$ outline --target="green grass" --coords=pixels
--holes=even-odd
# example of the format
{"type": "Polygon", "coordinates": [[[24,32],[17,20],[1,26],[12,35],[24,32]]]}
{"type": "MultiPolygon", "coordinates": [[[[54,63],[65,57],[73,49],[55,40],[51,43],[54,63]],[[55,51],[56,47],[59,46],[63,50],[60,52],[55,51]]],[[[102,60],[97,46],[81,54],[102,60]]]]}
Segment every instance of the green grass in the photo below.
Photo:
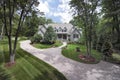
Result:
{"type": "Polygon", "coordinates": [[[48,48],[61,46],[63,44],[59,41],[55,41],[57,42],[53,44],[46,44],[38,43],[34,43],[33,46],[40,49],[44,49],[48,48]]]}
{"type": "Polygon", "coordinates": [[[6,61],[7,62],[9,61],[8,58],[9,60],[8,55],[8,47],[7,40],[3,40],[5,41],[0,41],[0,80],[10,80],[8,79],[13,80],[66,80],[66,78],[59,72],[54,68],[42,61],[37,58],[26,52],[21,49],[20,49],[19,45],[18,45],[16,53],[16,60],[15,58],[16,64],[11,67],[7,68],[8,67],[4,67],[6,61]],[[6,77],[7,76],[9,77],[6,77]]]}
{"type": "Polygon", "coordinates": [[[92,50],[92,54],[91,54],[96,60],[96,62],[90,62],[84,61],[79,58],[79,55],[82,54],[86,55],[86,47],[84,45],[74,44],[68,44],[67,48],[63,48],[62,53],[63,55],[67,57],[76,61],[82,62],[85,63],[89,63],[93,64],[94,63],[98,63],[101,59],[101,54],[95,50],[92,50]],[[76,52],[76,47],[80,47],[81,52],[76,52]]]}
{"type": "Polygon", "coordinates": [[[18,39],[21,40],[28,40],[28,37],[22,36],[18,39]]]}
{"type": "Polygon", "coordinates": [[[120,64],[120,54],[118,53],[114,53],[113,52],[112,57],[108,57],[107,60],[107,62],[115,63],[116,64],[120,64]]]}
{"type": "Polygon", "coordinates": [[[116,53],[115,53],[111,56],[114,56],[112,57],[120,61],[120,55],[116,53]]]}

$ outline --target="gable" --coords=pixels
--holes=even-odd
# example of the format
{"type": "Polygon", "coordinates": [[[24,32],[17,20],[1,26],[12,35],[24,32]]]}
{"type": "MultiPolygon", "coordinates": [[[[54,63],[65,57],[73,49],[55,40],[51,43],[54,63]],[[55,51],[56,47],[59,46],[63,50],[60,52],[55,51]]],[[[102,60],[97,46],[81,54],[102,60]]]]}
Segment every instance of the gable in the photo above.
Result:
{"type": "MultiPolygon", "coordinates": [[[[69,34],[74,33],[80,34],[80,33],[79,29],[74,26],[71,24],[63,24],[57,23],[53,24],[54,23],[46,25],[40,27],[40,28],[42,31],[43,32],[47,31],[45,30],[50,26],[54,28],[52,29],[54,29],[56,33],[65,33],[69,34]]],[[[39,31],[40,31],[40,30],[39,29],[39,31]]]]}
{"type": "Polygon", "coordinates": [[[73,29],[75,30],[71,33],[76,34],[80,34],[77,29],[73,29]]]}

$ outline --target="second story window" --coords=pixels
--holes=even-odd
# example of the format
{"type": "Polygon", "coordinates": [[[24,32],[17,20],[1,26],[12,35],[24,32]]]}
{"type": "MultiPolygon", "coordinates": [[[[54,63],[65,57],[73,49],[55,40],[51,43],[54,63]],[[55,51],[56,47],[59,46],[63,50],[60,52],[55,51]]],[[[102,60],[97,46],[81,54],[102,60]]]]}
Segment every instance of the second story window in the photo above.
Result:
{"type": "Polygon", "coordinates": [[[62,28],[60,26],[59,28],[59,32],[62,32],[62,28]]]}
{"type": "Polygon", "coordinates": [[[63,32],[67,32],[67,28],[65,26],[63,29],[63,32]]]}
{"type": "Polygon", "coordinates": [[[79,38],[78,34],[73,34],[73,38],[79,38]]]}
{"type": "Polygon", "coordinates": [[[54,31],[57,32],[58,32],[58,30],[55,26],[54,31]]]}

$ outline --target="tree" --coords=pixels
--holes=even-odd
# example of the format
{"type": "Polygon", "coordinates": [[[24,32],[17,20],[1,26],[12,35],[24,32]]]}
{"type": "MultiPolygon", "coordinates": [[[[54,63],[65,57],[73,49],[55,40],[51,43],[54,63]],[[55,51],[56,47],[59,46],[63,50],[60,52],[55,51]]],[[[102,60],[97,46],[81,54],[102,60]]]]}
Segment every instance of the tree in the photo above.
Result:
{"type": "Polygon", "coordinates": [[[25,18],[30,12],[31,10],[35,10],[35,5],[36,7],[39,3],[38,0],[1,0],[0,5],[0,9],[2,9],[1,12],[2,10],[1,14],[3,15],[3,18],[1,19],[4,25],[5,31],[6,37],[7,35],[9,45],[9,49],[10,63],[14,63],[15,56],[17,43],[18,38],[19,34],[20,31],[24,22],[25,18]],[[13,24],[15,16],[16,15],[20,16],[19,17],[17,24],[17,27],[15,35],[15,40],[13,44],[12,43],[12,34],[13,24]]]}
{"type": "MultiPolygon", "coordinates": [[[[104,18],[100,18],[99,20],[99,24],[97,26],[97,30],[96,31],[98,40],[97,38],[97,45],[96,43],[97,47],[96,47],[99,52],[102,52],[102,49],[105,42],[109,40],[108,39],[110,39],[110,38],[111,36],[111,35],[110,31],[111,33],[110,27],[106,26],[106,24],[105,24],[108,20],[104,18]]],[[[108,41],[112,41],[110,40],[108,41]]]]}
{"type": "Polygon", "coordinates": [[[120,3],[120,0],[102,0],[102,8],[103,18],[108,21],[105,22],[105,24],[107,32],[108,33],[113,37],[109,38],[111,39],[114,46],[117,46],[117,49],[120,49],[120,5],[119,7],[120,3]],[[108,31],[109,29],[109,32],[108,31]]]}
{"type": "Polygon", "coordinates": [[[40,17],[39,20],[41,25],[52,23],[53,23],[52,19],[46,19],[46,17],[40,17]]]}
{"type": "Polygon", "coordinates": [[[33,35],[38,31],[38,27],[40,24],[40,20],[38,16],[36,15],[39,14],[35,11],[33,11],[32,10],[31,15],[27,16],[24,23],[24,27],[22,29],[22,35],[26,36],[27,37],[35,36],[33,35]]]}
{"type": "Polygon", "coordinates": [[[31,37],[38,31],[38,27],[39,25],[43,25],[44,26],[46,24],[53,23],[51,19],[46,19],[46,17],[44,17],[38,16],[38,12],[33,11],[30,16],[27,16],[25,22],[24,23],[24,27],[22,29],[22,33],[21,34],[27,37],[31,37]]]}
{"type": "Polygon", "coordinates": [[[3,37],[4,31],[4,25],[2,25],[4,24],[0,25],[1,26],[0,33],[0,39],[4,38],[3,37]]]}
{"type": "Polygon", "coordinates": [[[45,17],[41,17],[39,18],[40,24],[41,25],[47,24],[46,23],[46,18],[45,17]]]}
{"type": "Polygon", "coordinates": [[[44,41],[42,42],[49,43],[50,44],[55,42],[57,37],[57,36],[54,30],[51,26],[49,26],[46,31],[44,35],[44,41]]]}
{"type": "Polygon", "coordinates": [[[35,35],[31,38],[31,42],[32,44],[35,43],[40,43],[42,39],[42,36],[39,34],[38,33],[34,34],[35,35]]]}
{"type": "Polygon", "coordinates": [[[112,57],[113,50],[111,48],[111,43],[107,42],[105,44],[104,42],[103,48],[104,46],[102,53],[103,51],[104,59],[105,60],[107,60],[107,57],[112,57]]]}
{"type": "Polygon", "coordinates": [[[74,14],[77,15],[78,19],[78,20],[83,22],[83,26],[85,27],[81,28],[85,31],[84,32],[86,42],[84,43],[86,43],[87,51],[87,55],[90,56],[91,54],[92,40],[92,36],[95,25],[96,18],[95,18],[97,14],[96,8],[97,8],[99,1],[100,0],[71,0],[70,3],[71,8],[74,10],[74,14]]]}
{"type": "Polygon", "coordinates": [[[49,24],[49,23],[53,23],[52,19],[46,19],[46,23],[49,24]]]}

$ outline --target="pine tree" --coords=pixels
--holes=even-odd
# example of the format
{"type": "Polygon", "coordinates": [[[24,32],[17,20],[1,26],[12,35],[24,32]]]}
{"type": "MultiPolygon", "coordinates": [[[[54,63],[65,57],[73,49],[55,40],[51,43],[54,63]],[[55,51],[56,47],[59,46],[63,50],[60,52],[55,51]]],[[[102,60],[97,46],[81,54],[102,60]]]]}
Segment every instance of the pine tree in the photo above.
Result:
{"type": "Polygon", "coordinates": [[[51,26],[49,26],[46,31],[44,35],[44,41],[45,43],[49,43],[50,44],[55,42],[57,37],[57,36],[54,30],[51,26]]]}

